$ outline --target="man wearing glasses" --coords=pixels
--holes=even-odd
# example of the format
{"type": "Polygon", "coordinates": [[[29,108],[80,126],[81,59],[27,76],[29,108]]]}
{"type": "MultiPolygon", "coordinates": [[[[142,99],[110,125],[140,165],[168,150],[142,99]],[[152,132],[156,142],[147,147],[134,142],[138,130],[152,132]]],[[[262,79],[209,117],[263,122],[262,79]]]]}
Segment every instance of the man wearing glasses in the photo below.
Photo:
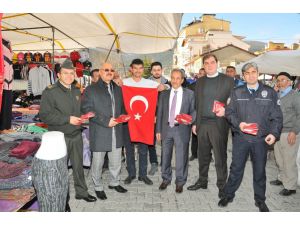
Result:
{"type": "Polygon", "coordinates": [[[90,119],[90,148],[93,153],[92,166],[92,177],[94,184],[97,197],[102,200],[108,199],[104,191],[104,187],[102,179],[102,169],[106,153],[108,153],[109,165],[109,169],[111,176],[111,180],[108,187],[120,193],[124,193],[128,191],[120,185],[121,158],[121,154],[123,142],[123,130],[122,125],[115,121],[115,119],[125,112],[121,88],[112,81],[114,77],[114,70],[111,64],[105,62],[100,70],[100,78],[97,83],[88,86],[83,95],[81,110],[83,113],[94,112],[95,116],[90,119]]]}
{"type": "Polygon", "coordinates": [[[224,188],[224,194],[218,205],[221,207],[226,207],[228,203],[233,201],[236,192],[242,181],[245,167],[249,154],[252,160],[254,196],[255,204],[261,213],[270,211],[265,203],[266,198],[265,194],[266,188],[266,173],[265,169],[267,158],[268,145],[272,145],[276,139],[279,139],[282,127],[282,113],[279,104],[277,93],[270,87],[258,82],[258,78],[259,74],[257,65],[254,63],[247,63],[243,66],[242,71],[246,85],[238,87],[232,90],[227,106],[225,110],[225,115],[231,126],[233,133],[233,139],[232,160],[229,177],[224,188]],[[258,129],[246,129],[247,127],[255,125],[258,129]]]}
{"type": "Polygon", "coordinates": [[[288,196],[296,193],[298,175],[298,171],[296,163],[297,152],[299,147],[300,137],[299,133],[300,129],[300,94],[296,91],[292,89],[292,77],[286,72],[280,72],[277,77],[277,85],[279,89],[280,107],[282,111],[283,115],[283,127],[280,139],[274,146],[275,159],[279,169],[278,178],[270,182],[271,185],[283,186],[284,188],[278,193],[283,196],[288,196]]]}

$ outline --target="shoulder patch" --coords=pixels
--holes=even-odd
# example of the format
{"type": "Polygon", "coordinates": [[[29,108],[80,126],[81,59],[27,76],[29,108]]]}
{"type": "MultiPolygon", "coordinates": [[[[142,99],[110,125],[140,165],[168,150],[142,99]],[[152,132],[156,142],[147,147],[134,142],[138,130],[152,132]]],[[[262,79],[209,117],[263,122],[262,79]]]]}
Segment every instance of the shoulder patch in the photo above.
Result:
{"type": "Polygon", "coordinates": [[[277,100],[277,105],[280,105],[280,99],[277,100]]]}
{"type": "Polygon", "coordinates": [[[54,87],[53,83],[52,85],[48,85],[47,87],[48,89],[52,89],[54,87]]]}

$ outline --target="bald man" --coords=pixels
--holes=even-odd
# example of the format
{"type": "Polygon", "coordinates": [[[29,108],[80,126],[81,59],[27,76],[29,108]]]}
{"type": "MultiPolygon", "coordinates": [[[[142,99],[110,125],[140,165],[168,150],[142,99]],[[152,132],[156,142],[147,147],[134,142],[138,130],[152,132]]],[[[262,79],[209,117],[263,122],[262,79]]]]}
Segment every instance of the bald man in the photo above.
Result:
{"type": "Polygon", "coordinates": [[[112,81],[114,77],[114,70],[111,64],[107,63],[104,63],[100,70],[100,78],[96,83],[91,85],[86,88],[82,101],[81,111],[84,113],[91,112],[95,112],[95,117],[91,118],[89,122],[90,126],[90,148],[93,154],[92,165],[92,177],[94,184],[97,197],[104,201],[107,197],[104,191],[104,187],[102,179],[102,170],[105,154],[108,153],[109,163],[109,170],[111,175],[111,179],[108,188],[113,189],[120,193],[124,193],[128,191],[121,186],[120,185],[121,155],[121,150],[123,143],[123,132],[122,124],[117,123],[114,119],[125,113],[125,111],[121,88],[112,81]]]}

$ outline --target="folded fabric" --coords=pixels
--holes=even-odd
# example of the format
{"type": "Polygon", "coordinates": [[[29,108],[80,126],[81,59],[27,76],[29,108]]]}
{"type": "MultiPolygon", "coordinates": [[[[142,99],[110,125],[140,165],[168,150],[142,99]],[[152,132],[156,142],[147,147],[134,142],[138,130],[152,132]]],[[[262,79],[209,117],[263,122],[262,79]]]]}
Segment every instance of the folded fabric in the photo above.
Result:
{"type": "Polygon", "coordinates": [[[27,168],[28,169],[24,169],[24,171],[18,176],[12,178],[4,179],[0,179],[0,190],[5,190],[18,188],[27,189],[25,188],[30,188],[34,185],[32,185],[31,173],[31,169],[27,168]]]}
{"type": "Polygon", "coordinates": [[[1,190],[0,193],[0,199],[3,200],[11,200],[16,202],[20,204],[24,204],[28,202],[32,197],[35,193],[35,192],[34,188],[31,188],[27,189],[21,189],[5,190],[1,190]]]}
{"type": "Polygon", "coordinates": [[[39,110],[40,109],[40,105],[34,104],[32,105],[30,105],[29,108],[31,110],[39,110]]]}
{"type": "Polygon", "coordinates": [[[93,112],[89,112],[87,113],[83,115],[82,114],[80,118],[83,120],[87,120],[95,116],[95,113],[93,112]]]}
{"type": "Polygon", "coordinates": [[[37,126],[43,128],[48,129],[48,125],[44,123],[40,122],[36,123],[35,122],[35,126],[37,126]]]}
{"type": "Polygon", "coordinates": [[[33,125],[28,125],[26,129],[27,132],[36,133],[44,133],[48,131],[47,129],[37,126],[33,125]]]}
{"type": "Polygon", "coordinates": [[[11,164],[4,162],[0,161],[0,177],[1,179],[5,179],[15,177],[21,174],[23,170],[27,167],[26,163],[22,162],[21,163],[11,164]]]}
{"type": "Polygon", "coordinates": [[[13,156],[17,158],[22,158],[22,159],[26,158],[26,157],[34,154],[38,149],[40,145],[41,144],[36,142],[30,141],[25,141],[27,140],[23,141],[16,147],[10,151],[10,156],[13,156]]]}
{"type": "Polygon", "coordinates": [[[125,114],[121,115],[117,118],[116,117],[115,122],[119,123],[123,123],[128,122],[131,117],[130,115],[123,115],[125,114]]]}
{"type": "Polygon", "coordinates": [[[249,134],[253,135],[257,135],[259,129],[258,128],[258,124],[256,123],[249,123],[249,124],[244,126],[243,132],[249,134]]]}
{"type": "Polygon", "coordinates": [[[225,104],[216,100],[214,100],[213,108],[212,111],[213,113],[217,113],[219,109],[225,106],[225,104]]]}
{"type": "Polygon", "coordinates": [[[192,116],[187,114],[178,114],[175,119],[179,124],[184,124],[188,125],[191,124],[192,120],[192,116]]]}

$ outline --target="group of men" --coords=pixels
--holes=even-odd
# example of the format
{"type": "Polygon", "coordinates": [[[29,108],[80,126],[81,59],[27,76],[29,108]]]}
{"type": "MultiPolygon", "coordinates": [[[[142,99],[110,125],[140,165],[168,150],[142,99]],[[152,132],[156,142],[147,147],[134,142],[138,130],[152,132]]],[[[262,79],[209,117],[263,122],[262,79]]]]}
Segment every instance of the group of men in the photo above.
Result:
{"type": "Polygon", "coordinates": [[[248,63],[243,66],[242,70],[244,82],[230,74],[230,70],[235,68],[228,67],[228,76],[217,71],[218,61],[215,55],[209,53],[203,57],[203,76],[199,76],[196,83],[190,88],[182,88],[185,76],[184,72],[179,69],[173,69],[170,75],[171,81],[166,80],[162,75],[162,63],[156,62],[151,65],[152,76],[148,79],[143,78],[144,68],[143,60],[134,59],[130,66],[131,77],[122,80],[114,77],[114,67],[108,63],[104,63],[100,69],[92,72],[93,84],[86,88],[81,98],[79,90],[73,84],[75,77],[75,71],[71,61],[67,60],[62,64],[58,75],[59,79],[57,83],[48,87],[43,93],[41,102],[40,117],[49,126],[49,130],[62,131],[65,135],[69,157],[72,164],[75,188],[75,199],[83,199],[89,202],[96,201],[96,198],[88,193],[82,166],[82,152],[81,123],[85,122],[80,119],[80,115],[89,112],[94,112],[95,116],[89,119],[90,141],[90,148],[92,152],[92,177],[97,197],[103,200],[107,198],[101,177],[105,154],[108,153],[111,180],[108,187],[120,193],[128,192],[125,188],[120,185],[120,176],[122,147],[125,147],[128,176],[124,181],[127,186],[136,178],[135,155],[135,145],[137,145],[139,157],[139,163],[138,180],[148,185],[154,184],[147,175],[148,153],[149,151],[151,168],[148,174],[152,175],[157,171],[158,163],[155,146],[139,142],[131,142],[130,133],[127,123],[116,122],[116,118],[126,113],[121,86],[156,88],[159,94],[156,111],[155,136],[156,141],[161,141],[162,148],[161,165],[161,173],[162,181],[158,189],[165,190],[171,182],[172,178],[171,160],[174,146],[176,151],[175,156],[176,165],[175,174],[176,193],[181,193],[188,177],[188,166],[189,144],[192,130],[192,155],[190,159],[198,158],[199,168],[199,179],[186,189],[193,191],[200,189],[207,189],[208,183],[208,172],[213,152],[217,176],[218,195],[220,199],[218,205],[223,208],[232,201],[238,188],[241,183],[247,158],[250,154],[253,167],[253,181],[255,205],[262,211],[270,211],[265,203],[266,179],[266,166],[268,146],[273,144],[280,139],[275,146],[275,155],[279,168],[278,178],[270,184],[284,185],[282,196],[296,193],[297,177],[296,156],[299,145],[300,118],[300,100],[299,93],[291,90],[291,78],[288,73],[279,73],[278,80],[280,91],[279,99],[277,93],[271,88],[258,81],[259,71],[255,63],[248,63]],[[232,131],[233,144],[232,159],[229,175],[227,168],[227,142],[230,126],[232,131]],[[188,114],[193,119],[188,123],[178,123],[176,116],[181,114],[188,114]],[[251,124],[256,124],[258,128],[257,135],[246,134],[246,127],[251,124]],[[214,110],[215,102],[225,105],[214,110]]]}

